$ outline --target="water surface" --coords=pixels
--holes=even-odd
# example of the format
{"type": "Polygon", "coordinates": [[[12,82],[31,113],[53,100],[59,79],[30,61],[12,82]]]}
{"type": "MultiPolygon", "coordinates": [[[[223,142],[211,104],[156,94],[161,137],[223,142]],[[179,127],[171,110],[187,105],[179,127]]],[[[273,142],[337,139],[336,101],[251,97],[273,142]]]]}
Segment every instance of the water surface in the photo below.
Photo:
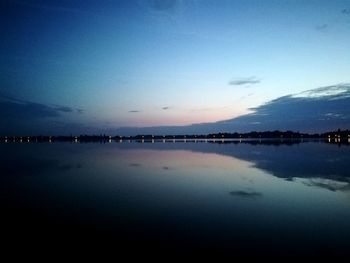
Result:
{"type": "Polygon", "coordinates": [[[271,144],[232,143],[228,144],[206,143],[150,143],[125,142],[104,144],[92,143],[83,144],[71,143],[34,143],[0,144],[1,160],[0,193],[2,210],[1,223],[3,235],[9,240],[27,242],[35,235],[51,241],[59,237],[68,240],[85,240],[93,241],[107,239],[121,247],[145,248],[214,249],[222,251],[284,253],[290,252],[327,253],[337,255],[346,252],[350,242],[350,147],[346,145],[339,146],[320,142],[312,142],[293,144],[271,144]]]}

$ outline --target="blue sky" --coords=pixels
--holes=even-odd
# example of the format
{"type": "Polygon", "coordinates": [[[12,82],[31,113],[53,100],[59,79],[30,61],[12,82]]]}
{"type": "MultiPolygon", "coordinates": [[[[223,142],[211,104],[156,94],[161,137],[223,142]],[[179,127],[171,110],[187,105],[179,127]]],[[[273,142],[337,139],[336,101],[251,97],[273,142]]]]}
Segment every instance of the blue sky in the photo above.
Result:
{"type": "MultiPolygon", "coordinates": [[[[57,116],[44,116],[57,124],[48,124],[52,128],[58,126],[91,131],[129,126],[179,125],[227,120],[248,113],[250,108],[256,107],[279,97],[321,87],[350,82],[350,1],[193,1],[189,0],[137,1],[36,1],[15,0],[1,2],[0,21],[0,96],[16,101],[43,105],[55,110],[66,107],[71,111],[59,111],[57,116]]],[[[39,118],[42,123],[37,127],[43,127],[49,122],[39,118]]]]}

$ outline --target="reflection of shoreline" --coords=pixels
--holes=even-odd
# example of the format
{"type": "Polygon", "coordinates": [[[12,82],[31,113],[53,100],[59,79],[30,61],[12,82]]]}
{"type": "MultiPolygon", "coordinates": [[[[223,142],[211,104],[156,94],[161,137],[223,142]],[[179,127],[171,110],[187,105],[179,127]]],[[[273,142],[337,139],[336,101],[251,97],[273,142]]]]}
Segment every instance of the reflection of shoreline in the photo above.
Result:
{"type": "MultiPolygon", "coordinates": [[[[94,149],[103,152],[105,148],[110,152],[115,150],[130,151],[129,167],[138,168],[139,164],[132,159],[132,151],[137,150],[176,151],[182,150],[186,151],[221,155],[245,161],[250,162],[252,167],[259,169],[271,175],[286,180],[293,181],[303,178],[311,181],[305,185],[320,187],[335,191],[348,191],[350,183],[350,144],[336,144],[317,139],[292,140],[258,139],[260,140],[248,139],[237,140],[231,139],[229,140],[181,140],[167,140],[153,141],[133,141],[103,142],[91,144],[81,142],[76,144],[71,142],[53,143],[27,143],[0,143],[3,150],[1,163],[4,170],[12,174],[14,170],[19,174],[39,173],[46,167],[56,167],[58,171],[78,167],[77,162],[60,162],[61,158],[57,155],[60,151],[63,157],[67,155],[66,149],[80,155],[84,152],[94,149]],[[46,150],[52,149],[55,153],[52,159],[46,150]],[[42,158],[38,154],[37,149],[41,149],[42,158]],[[21,163],[16,162],[21,155],[21,163]]],[[[168,165],[163,165],[163,170],[169,170],[168,165]]],[[[178,158],[186,158],[182,156],[178,158]]]]}

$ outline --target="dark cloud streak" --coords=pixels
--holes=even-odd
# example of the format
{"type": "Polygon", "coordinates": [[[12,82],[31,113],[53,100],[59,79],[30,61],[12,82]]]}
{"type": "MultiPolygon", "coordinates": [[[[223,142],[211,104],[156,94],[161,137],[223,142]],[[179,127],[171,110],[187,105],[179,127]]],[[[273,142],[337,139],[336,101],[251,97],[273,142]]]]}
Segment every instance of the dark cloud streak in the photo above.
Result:
{"type": "Polygon", "coordinates": [[[321,24],[323,25],[318,25],[314,28],[319,31],[323,31],[327,29],[328,29],[329,25],[328,27],[328,24],[321,24]]]}
{"type": "Polygon", "coordinates": [[[342,14],[349,15],[350,15],[350,8],[346,8],[348,9],[344,9],[342,10],[342,14]]]}
{"type": "Polygon", "coordinates": [[[230,194],[232,196],[234,196],[246,198],[253,198],[262,197],[262,193],[258,192],[248,191],[237,190],[239,191],[231,191],[230,194]]]}
{"type": "Polygon", "coordinates": [[[259,78],[258,80],[256,77],[248,77],[244,78],[238,78],[233,80],[228,83],[230,85],[238,86],[247,85],[257,84],[261,82],[259,78]]]}

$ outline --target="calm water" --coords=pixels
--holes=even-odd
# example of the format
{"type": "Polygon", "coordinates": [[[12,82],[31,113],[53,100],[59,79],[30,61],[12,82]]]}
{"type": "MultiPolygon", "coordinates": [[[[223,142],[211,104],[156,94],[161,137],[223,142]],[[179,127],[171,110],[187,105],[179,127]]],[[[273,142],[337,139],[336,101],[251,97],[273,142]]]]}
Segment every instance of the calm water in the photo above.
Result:
{"type": "Polygon", "coordinates": [[[239,252],[298,252],[338,254],[346,252],[350,243],[350,146],[311,142],[289,145],[193,143],[124,143],[103,144],[37,143],[0,144],[1,160],[0,192],[2,212],[1,218],[2,236],[12,242],[29,242],[33,235],[51,241],[61,237],[67,240],[94,242],[108,239],[110,243],[122,248],[143,247],[188,249],[205,248],[239,252]]]}

